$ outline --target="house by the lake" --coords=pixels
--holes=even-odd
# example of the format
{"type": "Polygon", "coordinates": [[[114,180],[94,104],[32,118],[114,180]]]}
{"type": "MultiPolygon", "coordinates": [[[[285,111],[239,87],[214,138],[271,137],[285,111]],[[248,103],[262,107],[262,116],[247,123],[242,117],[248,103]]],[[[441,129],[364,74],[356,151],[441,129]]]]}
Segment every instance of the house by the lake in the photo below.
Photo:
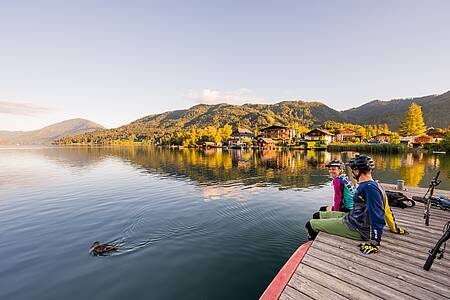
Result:
{"type": "Polygon", "coordinates": [[[433,138],[435,142],[439,142],[444,138],[446,133],[444,130],[440,130],[432,127],[430,127],[426,132],[425,134],[433,138]]]}
{"type": "Polygon", "coordinates": [[[318,128],[312,130],[305,134],[305,137],[304,137],[306,141],[313,141],[320,142],[327,145],[331,143],[333,141],[334,135],[331,133],[325,130],[318,128]]]}
{"type": "Polygon", "coordinates": [[[338,142],[351,142],[356,141],[361,142],[362,136],[355,131],[350,129],[344,129],[340,131],[335,135],[335,141],[338,142]]]}
{"type": "Polygon", "coordinates": [[[284,126],[272,125],[261,130],[261,137],[271,139],[277,143],[290,143],[294,137],[295,135],[295,131],[293,128],[284,126]]]}
{"type": "Polygon", "coordinates": [[[254,138],[254,136],[253,132],[248,129],[239,127],[232,132],[231,137],[229,142],[229,146],[233,148],[242,148],[247,147],[249,143],[253,142],[254,138]]]}
{"type": "Polygon", "coordinates": [[[403,137],[400,139],[400,143],[408,145],[410,147],[417,148],[423,146],[424,143],[431,143],[435,142],[433,138],[434,137],[429,136],[425,134],[421,134],[423,135],[413,136],[403,137]]]}
{"type": "Polygon", "coordinates": [[[376,135],[371,138],[370,141],[370,142],[377,143],[388,143],[390,141],[391,135],[392,134],[386,133],[382,133],[377,135],[376,135]]]}

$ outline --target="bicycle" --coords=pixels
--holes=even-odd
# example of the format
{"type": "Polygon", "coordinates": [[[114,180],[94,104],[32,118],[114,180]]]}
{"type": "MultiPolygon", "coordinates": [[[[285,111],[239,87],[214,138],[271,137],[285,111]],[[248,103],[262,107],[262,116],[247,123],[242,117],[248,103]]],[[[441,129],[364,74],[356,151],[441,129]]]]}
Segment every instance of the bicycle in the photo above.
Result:
{"type": "MultiPolygon", "coordinates": [[[[420,201],[424,203],[424,213],[425,225],[429,227],[430,210],[432,206],[442,210],[450,210],[450,201],[444,199],[440,197],[434,197],[433,195],[435,187],[439,185],[442,181],[438,179],[441,171],[438,171],[435,176],[430,183],[429,187],[427,191],[423,197],[418,197],[412,196],[413,200],[420,201]]],[[[429,255],[423,267],[424,270],[429,271],[435,259],[443,259],[446,247],[446,243],[450,237],[450,220],[444,226],[443,230],[443,234],[434,247],[429,251],[429,255]]]]}
{"type": "Polygon", "coordinates": [[[430,210],[432,203],[439,203],[435,201],[439,198],[437,198],[433,197],[435,187],[439,185],[442,181],[438,179],[441,171],[437,171],[436,175],[433,178],[430,183],[427,191],[423,197],[422,198],[413,196],[413,200],[422,201],[424,202],[424,215],[425,225],[429,227],[430,210]]]}
{"type": "Polygon", "coordinates": [[[450,221],[448,221],[444,227],[443,234],[434,247],[430,252],[429,250],[429,255],[423,267],[424,270],[429,271],[435,259],[441,259],[444,257],[444,253],[446,248],[446,242],[449,240],[450,236],[450,221]]]}

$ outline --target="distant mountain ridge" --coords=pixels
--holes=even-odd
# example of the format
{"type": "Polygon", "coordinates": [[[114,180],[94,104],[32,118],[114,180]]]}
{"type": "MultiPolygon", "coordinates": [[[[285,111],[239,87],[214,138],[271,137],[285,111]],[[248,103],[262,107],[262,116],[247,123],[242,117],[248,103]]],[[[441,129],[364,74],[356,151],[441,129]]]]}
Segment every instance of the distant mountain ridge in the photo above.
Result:
{"type": "Polygon", "coordinates": [[[31,131],[0,131],[0,140],[2,144],[49,144],[55,140],[63,137],[81,134],[106,128],[89,120],[79,118],[75,118],[50,125],[40,129],[31,131]]]}
{"type": "Polygon", "coordinates": [[[274,124],[286,125],[292,122],[302,123],[307,125],[320,124],[329,119],[345,122],[346,121],[339,112],[319,102],[289,101],[285,101],[275,104],[255,104],[233,105],[224,103],[212,105],[200,104],[184,110],[171,111],[159,114],[149,115],[139,119],[127,125],[120,127],[124,129],[140,125],[149,128],[169,130],[175,128],[188,128],[193,126],[200,128],[212,125],[221,127],[227,124],[252,128],[256,126],[260,127],[267,126],[274,124]]]}
{"type": "Polygon", "coordinates": [[[261,128],[272,125],[291,125],[295,123],[307,126],[318,126],[327,121],[360,124],[387,124],[391,130],[397,131],[405,113],[410,105],[414,102],[421,105],[425,121],[427,127],[447,128],[450,124],[450,91],[439,95],[433,95],[421,97],[386,101],[375,100],[349,110],[337,111],[320,102],[292,101],[285,101],[274,104],[254,104],[234,105],[222,103],[213,105],[199,104],[187,109],[171,111],[158,114],[147,115],[128,124],[112,129],[106,129],[102,126],[87,120],[75,119],[62,122],[38,130],[27,132],[20,132],[0,131],[0,143],[7,141],[12,143],[29,144],[37,144],[48,143],[68,136],[72,137],[78,135],[82,141],[92,141],[97,144],[105,141],[129,139],[132,135],[151,136],[183,130],[188,130],[193,127],[202,128],[209,126],[222,127],[227,124],[234,126],[246,127],[252,129],[261,128]]]}
{"type": "Polygon", "coordinates": [[[450,125],[450,91],[447,92],[439,95],[433,95],[421,97],[404,99],[397,99],[386,101],[375,100],[352,109],[346,110],[341,112],[341,115],[350,122],[360,124],[380,124],[384,123],[388,124],[389,128],[397,131],[406,111],[413,102],[421,106],[425,122],[427,127],[432,127],[445,128],[450,125]]]}
{"type": "Polygon", "coordinates": [[[181,129],[186,129],[193,126],[200,128],[212,125],[217,126],[222,126],[226,124],[251,128],[268,126],[273,124],[288,125],[293,122],[300,123],[308,126],[321,124],[326,121],[346,122],[357,124],[387,124],[391,130],[397,131],[406,111],[413,102],[421,105],[427,127],[447,127],[450,123],[450,91],[443,94],[413,98],[385,101],[375,100],[355,108],[342,111],[335,110],[320,102],[290,101],[285,101],[274,104],[246,104],[242,105],[220,104],[212,105],[200,104],[184,110],[171,111],[158,114],[149,115],[118,128],[129,132],[137,129],[171,131],[176,128],[181,129]]]}

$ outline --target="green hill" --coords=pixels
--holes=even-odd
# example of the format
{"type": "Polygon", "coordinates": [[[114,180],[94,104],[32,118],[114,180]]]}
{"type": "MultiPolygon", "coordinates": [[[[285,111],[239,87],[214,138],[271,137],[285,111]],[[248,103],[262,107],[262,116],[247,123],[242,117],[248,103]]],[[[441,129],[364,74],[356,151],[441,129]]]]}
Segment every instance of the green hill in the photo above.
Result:
{"type": "Polygon", "coordinates": [[[338,121],[345,121],[339,112],[319,102],[287,101],[274,104],[255,104],[233,105],[227,104],[207,105],[203,104],[197,105],[185,110],[179,110],[146,116],[120,128],[126,129],[132,127],[144,127],[147,129],[153,129],[169,131],[176,129],[187,129],[193,127],[202,128],[212,125],[222,128],[225,124],[234,125],[238,125],[250,128],[269,126],[274,124],[287,125],[290,123],[295,122],[307,125],[320,124],[327,120],[332,119],[338,121]]]}
{"type": "Polygon", "coordinates": [[[410,105],[414,102],[421,106],[426,126],[431,127],[445,128],[450,125],[450,91],[440,95],[433,95],[415,98],[403,99],[398,99],[386,101],[375,100],[353,109],[343,111],[341,115],[350,122],[358,124],[380,124],[387,123],[390,129],[397,131],[406,111],[410,105]]]}
{"type": "Polygon", "coordinates": [[[99,130],[61,140],[60,143],[105,143],[113,141],[124,141],[143,140],[153,137],[182,131],[186,132],[192,128],[204,128],[208,126],[222,127],[227,124],[234,126],[246,127],[252,129],[261,128],[272,125],[288,125],[297,124],[309,127],[321,125],[326,121],[332,121],[344,123],[363,124],[387,124],[390,129],[397,130],[404,114],[412,102],[421,105],[427,127],[447,127],[450,122],[450,91],[444,94],[417,98],[386,101],[375,100],[356,108],[340,112],[333,109],[320,102],[286,101],[274,104],[247,104],[241,105],[219,104],[213,105],[199,104],[188,109],[165,112],[160,114],[149,115],[117,128],[99,130]]]}

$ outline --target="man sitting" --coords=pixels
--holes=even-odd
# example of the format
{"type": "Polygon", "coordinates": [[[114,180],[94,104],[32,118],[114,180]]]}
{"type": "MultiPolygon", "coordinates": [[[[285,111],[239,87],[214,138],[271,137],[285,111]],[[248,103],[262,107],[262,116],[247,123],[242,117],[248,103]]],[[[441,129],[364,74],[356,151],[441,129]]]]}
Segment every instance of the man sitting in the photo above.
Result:
{"type": "Polygon", "coordinates": [[[348,164],[352,170],[352,174],[359,184],[353,199],[353,209],[349,212],[321,211],[314,214],[313,219],[307,222],[305,226],[308,232],[310,240],[314,240],[320,230],[335,235],[346,237],[351,239],[369,241],[371,243],[360,244],[360,249],[364,254],[368,254],[378,252],[380,244],[384,225],[387,224],[392,232],[400,234],[406,234],[405,230],[397,226],[391,210],[388,204],[387,197],[383,189],[372,177],[372,171],[375,167],[373,159],[368,156],[361,156],[357,155],[348,162],[348,164]]]}

